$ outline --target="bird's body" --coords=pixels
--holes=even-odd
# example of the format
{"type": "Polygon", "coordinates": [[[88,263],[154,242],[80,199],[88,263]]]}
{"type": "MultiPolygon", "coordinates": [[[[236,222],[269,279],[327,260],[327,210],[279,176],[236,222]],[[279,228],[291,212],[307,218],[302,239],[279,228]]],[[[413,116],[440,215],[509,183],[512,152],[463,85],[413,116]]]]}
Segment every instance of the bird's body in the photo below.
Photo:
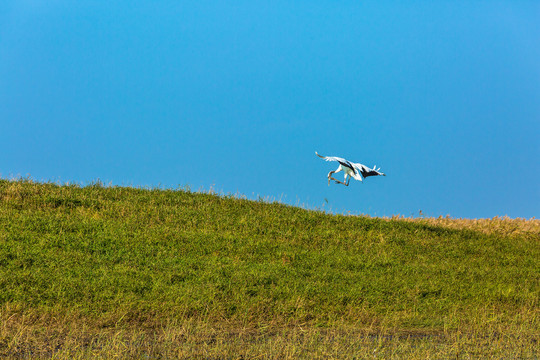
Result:
{"type": "Polygon", "coordinates": [[[328,185],[332,179],[337,183],[339,183],[348,186],[351,178],[353,178],[362,182],[364,178],[371,176],[387,176],[374,166],[372,169],[362,164],[356,163],[351,162],[345,159],[339,157],[327,156],[329,157],[320,155],[316,152],[315,154],[326,161],[337,161],[340,165],[335,171],[331,171],[328,175],[328,185]],[[347,182],[342,182],[332,177],[332,174],[340,172],[340,171],[344,171],[344,181],[347,182]]]}

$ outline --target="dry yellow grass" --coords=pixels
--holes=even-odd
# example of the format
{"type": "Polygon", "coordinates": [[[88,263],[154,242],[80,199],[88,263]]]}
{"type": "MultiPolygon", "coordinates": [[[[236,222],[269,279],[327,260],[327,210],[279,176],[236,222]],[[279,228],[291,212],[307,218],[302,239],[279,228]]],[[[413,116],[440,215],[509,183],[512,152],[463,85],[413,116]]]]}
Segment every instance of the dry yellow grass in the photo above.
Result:
{"type": "Polygon", "coordinates": [[[501,323],[493,319],[493,312],[483,310],[479,323],[465,325],[459,330],[446,331],[383,329],[358,328],[345,325],[329,328],[318,328],[298,324],[290,326],[264,326],[256,328],[227,323],[210,323],[190,318],[163,323],[127,323],[119,319],[109,319],[113,322],[97,322],[75,313],[51,312],[47,314],[6,306],[0,312],[0,357],[14,358],[99,359],[121,358],[214,359],[428,359],[486,358],[533,359],[539,355],[538,344],[539,334],[521,333],[520,326],[530,318],[538,317],[538,312],[522,314],[508,328],[508,323],[503,324],[504,329],[497,328],[501,323]]]}
{"type": "Polygon", "coordinates": [[[418,223],[422,223],[434,226],[439,226],[454,229],[466,229],[475,231],[479,231],[486,234],[495,234],[504,236],[527,235],[533,236],[540,240],[540,219],[533,218],[529,219],[519,218],[511,218],[506,216],[500,217],[497,216],[492,218],[471,219],[444,217],[422,217],[418,218],[410,217],[405,217],[397,215],[390,217],[381,218],[388,221],[402,221],[418,223]]]}

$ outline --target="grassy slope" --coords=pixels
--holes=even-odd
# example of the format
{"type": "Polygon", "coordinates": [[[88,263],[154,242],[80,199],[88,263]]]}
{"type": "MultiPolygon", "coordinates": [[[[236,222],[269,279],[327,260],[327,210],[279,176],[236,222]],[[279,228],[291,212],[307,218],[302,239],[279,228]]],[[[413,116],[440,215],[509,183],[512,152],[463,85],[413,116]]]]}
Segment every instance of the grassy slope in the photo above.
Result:
{"type": "MultiPolygon", "coordinates": [[[[88,329],[124,326],[135,331],[148,331],[164,324],[197,324],[209,330],[266,329],[318,329],[346,331],[361,330],[367,333],[455,334],[460,332],[494,334],[535,339],[540,327],[540,237],[537,220],[524,231],[482,231],[430,221],[391,221],[374,218],[330,215],[275,203],[271,204],[190,192],[94,186],[83,187],[0,180],[0,301],[2,326],[0,338],[0,354],[25,345],[12,334],[17,324],[38,325],[64,315],[64,323],[71,321],[88,329]]],[[[280,338],[285,342],[295,337],[288,333],[280,338]]]]}

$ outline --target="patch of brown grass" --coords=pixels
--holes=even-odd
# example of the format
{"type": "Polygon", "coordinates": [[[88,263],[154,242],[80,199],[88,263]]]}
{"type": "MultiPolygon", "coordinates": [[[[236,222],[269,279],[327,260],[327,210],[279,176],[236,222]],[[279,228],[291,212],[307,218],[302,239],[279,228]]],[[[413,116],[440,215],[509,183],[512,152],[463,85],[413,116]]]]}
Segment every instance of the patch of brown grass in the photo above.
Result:
{"type": "MultiPolygon", "coordinates": [[[[92,319],[73,313],[50,312],[46,313],[5,306],[0,313],[0,357],[17,358],[54,358],[58,359],[113,358],[175,358],[238,359],[386,359],[469,358],[487,357],[506,358],[535,358],[539,356],[538,335],[520,331],[518,320],[512,329],[498,329],[483,320],[480,327],[463,326],[455,330],[406,330],[378,328],[356,328],[346,324],[332,328],[320,328],[298,324],[291,326],[243,326],[226,322],[212,323],[196,319],[154,322],[124,322],[120,319],[92,319]]],[[[488,310],[484,320],[491,316],[488,310]]]]}
{"type": "Polygon", "coordinates": [[[382,219],[389,221],[403,221],[419,223],[459,230],[464,229],[479,231],[486,234],[495,234],[505,236],[513,236],[528,235],[540,239],[540,219],[532,218],[531,219],[503,217],[499,217],[476,219],[469,219],[445,217],[440,216],[436,218],[432,217],[422,217],[418,218],[395,215],[391,217],[383,217],[382,219]]]}

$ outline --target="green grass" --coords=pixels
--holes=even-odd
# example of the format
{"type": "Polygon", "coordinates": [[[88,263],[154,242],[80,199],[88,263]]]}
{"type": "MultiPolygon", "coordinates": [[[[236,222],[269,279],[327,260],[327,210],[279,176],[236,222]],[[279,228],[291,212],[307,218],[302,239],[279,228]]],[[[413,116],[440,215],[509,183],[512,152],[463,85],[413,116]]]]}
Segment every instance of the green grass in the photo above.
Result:
{"type": "Polygon", "coordinates": [[[537,220],[531,220],[534,229],[520,232],[482,231],[473,227],[445,226],[434,221],[410,221],[334,215],[279,204],[185,191],[117,187],[41,184],[26,180],[0,180],[0,354],[67,357],[110,356],[121,348],[131,349],[133,357],[230,357],[237,353],[247,357],[344,357],[369,353],[383,358],[406,355],[443,357],[457,354],[538,357],[540,318],[540,237],[537,220]]]}

